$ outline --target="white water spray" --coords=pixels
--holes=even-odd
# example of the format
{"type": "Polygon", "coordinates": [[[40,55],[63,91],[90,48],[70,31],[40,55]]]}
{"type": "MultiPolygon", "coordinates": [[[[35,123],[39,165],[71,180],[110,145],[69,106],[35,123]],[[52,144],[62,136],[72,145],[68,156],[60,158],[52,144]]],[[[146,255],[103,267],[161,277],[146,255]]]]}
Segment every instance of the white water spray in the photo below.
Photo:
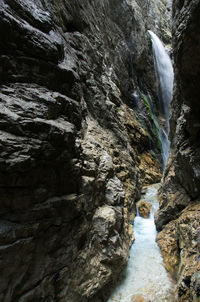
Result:
{"type": "Polygon", "coordinates": [[[172,97],[174,74],[172,64],[170,58],[165,49],[160,39],[153,32],[149,30],[149,33],[151,37],[155,64],[157,75],[159,82],[159,86],[160,94],[159,92],[160,106],[160,110],[165,120],[165,124],[163,129],[160,129],[160,138],[162,145],[162,152],[163,162],[164,168],[167,162],[170,145],[168,138],[169,128],[169,112],[170,104],[172,97]]]}
{"type": "Polygon", "coordinates": [[[171,302],[173,298],[174,285],[170,280],[168,275],[164,267],[161,253],[155,241],[156,235],[157,234],[154,221],[154,213],[158,207],[157,193],[158,185],[154,185],[148,188],[147,192],[143,198],[144,199],[152,204],[152,210],[149,218],[143,218],[137,215],[134,221],[134,231],[135,241],[130,251],[130,258],[126,269],[124,272],[124,277],[120,283],[116,288],[108,301],[109,302],[131,302],[133,295],[141,295],[154,302],[171,302]]]}
{"type": "Polygon", "coordinates": [[[151,37],[152,41],[153,50],[156,69],[160,86],[160,93],[161,111],[168,122],[169,118],[169,107],[172,96],[173,82],[174,76],[172,64],[169,56],[165,50],[165,49],[160,39],[150,30],[148,31],[151,37]]]}
{"type": "MultiPolygon", "coordinates": [[[[143,198],[152,204],[151,216],[147,219],[140,217],[138,213],[134,221],[134,229],[135,241],[130,251],[130,258],[127,267],[124,272],[122,280],[115,289],[108,302],[131,302],[133,295],[141,295],[154,302],[171,302],[173,299],[174,286],[169,277],[164,267],[161,253],[156,243],[156,230],[154,220],[154,211],[158,208],[157,191],[158,185],[155,185],[148,188],[147,192],[143,198]]],[[[164,119],[165,125],[159,131],[160,140],[162,144],[162,150],[164,168],[168,158],[170,143],[168,139],[169,125],[169,107],[172,96],[173,80],[173,69],[170,59],[158,37],[153,32],[149,31],[151,36],[156,70],[160,88],[160,113],[164,119]]]]}

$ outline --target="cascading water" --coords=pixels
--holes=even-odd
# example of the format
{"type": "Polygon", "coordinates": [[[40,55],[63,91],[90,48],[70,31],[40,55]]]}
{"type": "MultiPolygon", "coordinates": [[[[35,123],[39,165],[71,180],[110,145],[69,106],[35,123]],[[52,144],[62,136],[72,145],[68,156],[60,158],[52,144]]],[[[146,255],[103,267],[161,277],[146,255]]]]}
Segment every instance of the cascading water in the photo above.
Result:
{"type": "Polygon", "coordinates": [[[134,221],[134,229],[135,241],[130,251],[130,258],[122,280],[113,293],[108,301],[109,302],[131,302],[133,295],[141,295],[154,302],[169,302],[173,301],[173,293],[174,287],[172,282],[171,282],[163,264],[163,260],[159,249],[155,241],[156,235],[156,230],[154,222],[154,213],[158,206],[157,193],[158,185],[153,185],[147,189],[144,199],[152,204],[151,214],[149,218],[143,218],[137,215],[134,221]]]}
{"type": "MultiPolygon", "coordinates": [[[[159,249],[156,243],[156,230],[154,220],[154,211],[158,208],[157,191],[159,185],[153,185],[148,188],[143,200],[144,199],[152,204],[151,214],[148,219],[140,217],[138,213],[134,221],[134,229],[135,241],[130,251],[130,258],[120,283],[115,289],[108,302],[131,302],[133,297],[136,295],[140,295],[147,298],[148,301],[159,302],[169,302],[173,301],[174,285],[170,279],[164,267],[163,260],[159,249]]],[[[170,58],[166,52],[162,43],[159,39],[153,32],[149,31],[152,41],[155,65],[157,73],[157,77],[159,82],[160,94],[160,113],[164,119],[164,125],[159,130],[159,134],[162,145],[162,150],[163,164],[165,168],[168,157],[170,143],[168,139],[169,125],[169,107],[172,96],[173,80],[173,70],[170,58]]],[[[151,111],[153,116],[153,108],[152,106],[151,111]]]]}
{"type": "Polygon", "coordinates": [[[174,76],[172,64],[170,58],[167,53],[160,39],[153,32],[149,30],[149,33],[151,37],[154,57],[155,66],[156,68],[157,76],[159,83],[159,87],[160,111],[163,116],[165,120],[164,126],[160,130],[160,138],[162,145],[162,149],[163,165],[165,168],[167,162],[170,145],[168,138],[169,128],[169,112],[170,102],[172,97],[173,83],[174,76]]]}
{"type": "Polygon", "coordinates": [[[151,37],[155,62],[157,74],[158,76],[160,87],[160,93],[161,111],[166,119],[168,120],[169,118],[169,106],[172,96],[173,82],[174,76],[172,64],[169,56],[165,50],[165,49],[161,41],[157,36],[156,34],[149,30],[150,31],[148,31],[151,37]]]}

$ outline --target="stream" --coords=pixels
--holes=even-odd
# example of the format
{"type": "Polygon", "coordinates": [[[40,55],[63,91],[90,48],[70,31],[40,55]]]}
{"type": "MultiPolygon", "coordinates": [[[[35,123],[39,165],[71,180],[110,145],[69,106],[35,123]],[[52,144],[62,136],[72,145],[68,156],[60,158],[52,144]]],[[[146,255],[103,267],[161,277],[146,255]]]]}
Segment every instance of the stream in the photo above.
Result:
{"type": "Polygon", "coordinates": [[[142,200],[146,200],[152,204],[151,212],[149,218],[143,218],[137,214],[134,221],[134,232],[135,240],[130,251],[130,256],[127,267],[123,273],[122,279],[113,292],[108,302],[130,302],[133,295],[141,295],[153,302],[171,302],[173,299],[173,292],[174,286],[170,279],[168,274],[164,268],[163,259],[160,251],[155,240],[157,234],[154,221],[154,214],[158,206],[157,191],[159,187],[159,183],[151,186],[147,188],[146,194],[142,196],[142,200]]]}

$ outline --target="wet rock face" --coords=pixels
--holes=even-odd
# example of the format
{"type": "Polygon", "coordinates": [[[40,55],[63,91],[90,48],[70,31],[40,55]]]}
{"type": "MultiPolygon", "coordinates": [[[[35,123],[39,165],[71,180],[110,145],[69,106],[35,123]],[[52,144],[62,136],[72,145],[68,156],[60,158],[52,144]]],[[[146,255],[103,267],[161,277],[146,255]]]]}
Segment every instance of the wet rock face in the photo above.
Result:
{"type": "Polygon", "coordinates": [[[170,123],[171,129],[171,152],[160,192],[160,208],[157,214],[156,221],[156,225],[159,230],[163,229],[158,238],[159,243],[170,272],[177,277],[176,301],[198,301],[199,297],[198,289],[198,282],[199,260],[198,236],[200,221],[200,215],[199,211],[200,207],[199,199],[200,191],[200,157],[199,134],[200,117],[199,94],[200,81],[199,80],[199,67],[200,49],[199,45],[200,35],[200,22],[198,17],[200,12],[200,1],[173,1],[173,37],[175,80],[174,95],[172,103],[172,114],[170,123]]]}
{"type": "Polygon", "coordinates": [[[141,127],[145,123],[151,126],[151,121],[141,97],[141,93],[148,93],[153,97],[155,93],[152,58],[150,41],[146,33],[150,26],[154,27],[155,18],[142,18],[142,8],[148,16],[148,6],[143,6],[144,2],[137,1],[137,7],[126,1],[92,1],[14,0],[0,0],[0,141],[0,271],[0,300],[8,302],[13,301],[25,302],[36,301],[63,301],[80,302],[105,300],[111,283],[115,280],[127,261],[130,245],[133,239],[131,223],[135,210],[135,201],[139,199],[142,185],[160,177],[160,167],[149,152],[152,145],[149,133],[141,127]],[[142,122],[135,113],[132,94],[135,89],[137,93],[138,110],[142,117],[142,122]]]}
{"type": "Polygon", "coordinates": [[[195,62],[199,61],[200,50],[199,46],[196,42],[200,37],[198,13],[200,9],[200,5],[199,1],[190,2],[186,1],[174,1],[173,10],[173,39],[174,55],[175,81],[174,96],[172,102],[172,114],[170,123],[171,127],[170,131],[171,141],[171,154],[164,177],[164,182],[162,192],[162,202],[160,210],[160,217],[157,223],[159,229],[165,224],[177,216],[181,209],[186,207],[190,200],[194,200],[200,196],[200,180],[199,176],[200,170],[200,158],[199,156],[200,152],[198,140],[199,134],[199,111],[200,109],[198,100],[199,90],[199,65],[195,62]],[[169,200],[173,204],[169,207],[169,200]]]}

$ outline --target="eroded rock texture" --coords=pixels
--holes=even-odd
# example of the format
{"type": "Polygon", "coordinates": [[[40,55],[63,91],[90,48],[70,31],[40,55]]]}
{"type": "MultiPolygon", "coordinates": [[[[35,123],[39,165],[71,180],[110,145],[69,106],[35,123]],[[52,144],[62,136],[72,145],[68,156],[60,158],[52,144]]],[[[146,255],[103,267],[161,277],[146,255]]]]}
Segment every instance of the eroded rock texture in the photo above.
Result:
{"type": "Polygon", "coordinates": [[[142,200],[137,203],[137,207],[139,212],[139,215],[144,218],[148,218],[149,217],[152,206],[152,204],[144,200],[142,200]]]}
{"type": "MultiPolygon", "coordinates": [[[[53,301],[66,302],[103,301],[112,283],[127,262],[132,236],[131,220],[134,216],[135,202],[139,198],[142,185],[160,180],[160,163],[155,161],[155,154],[160,152],[155,130],[151,130],[153,122],[145,98],[152,98],[156,107],[156,89],[150,40],[147,34],[147,29],[157,28],[160,21],[156,22],[151,4],[144,1],[130,2],[115,0],[92,1],[42,0],[0,0],[0,140],[0,301],[9,302],[53,301]],[[147,18],[150,9],[152,18],[147,18]]],[[[159,5],[166,10],[166,5],[161,1],[159,5]]]]}
{"type": "Polygon", "coordinates": [[[171,153],[167,168],[165,173],[161,190],[161,197],[160,208],[156,220],[157,226],[159,230],[163,229],[159,235],[158,240],[164,255],[169,270],[178,280],[176,292],[176,301],[199,301],[200,297],[199,283],[200,285],[199,273],[200,269],[199,246],[200,216],[200,147],[199,143],[200,125],[200,107],[199,103],[200,71],[199,58],[200,60],[200,22],[199,18],[200,10],[200,1],[174,1],[173,6],[173,41],[175,73],[175,82],[174,97],[172,103],[171,132],[171,153]]]}

